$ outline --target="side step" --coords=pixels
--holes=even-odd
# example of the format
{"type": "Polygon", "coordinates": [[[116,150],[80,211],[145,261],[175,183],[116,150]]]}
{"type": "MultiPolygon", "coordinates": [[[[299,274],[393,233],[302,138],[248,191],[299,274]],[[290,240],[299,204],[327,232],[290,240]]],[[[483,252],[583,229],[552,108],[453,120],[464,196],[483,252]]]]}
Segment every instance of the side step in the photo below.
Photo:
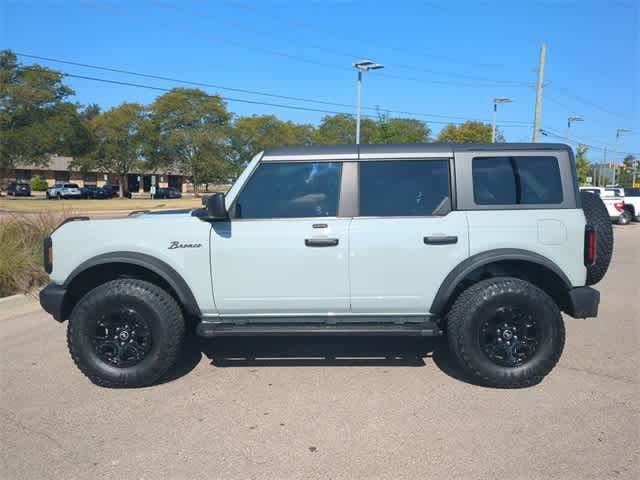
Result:
{"type": "Polygon", "coordinates": [[[320,335],[351,336],[370,336],[374,335],[387,336],[442,336],[442,331],[435,322],[400,324],[356,324],[352,323],[336,324],[299,323],[295,324],[232,324],[226,323],[200,322],[196,329],[197,336],[208,338],[230,336],[311,336],[320,335]]]}

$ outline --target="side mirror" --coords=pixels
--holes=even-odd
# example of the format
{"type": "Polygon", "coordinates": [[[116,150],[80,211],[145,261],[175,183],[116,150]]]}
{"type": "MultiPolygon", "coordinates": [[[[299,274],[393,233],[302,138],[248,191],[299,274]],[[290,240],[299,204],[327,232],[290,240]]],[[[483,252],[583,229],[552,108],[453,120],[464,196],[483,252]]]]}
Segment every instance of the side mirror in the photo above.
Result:
{"type": "Polygon", "coordinates": [[[226,220],[228,217],[225,204],[225,197],[224,193],[216,193],[209,196],[205,199],[206,203],[207,216],[207,220],[213,220],[211,221],[222,220],[226,220]]]}

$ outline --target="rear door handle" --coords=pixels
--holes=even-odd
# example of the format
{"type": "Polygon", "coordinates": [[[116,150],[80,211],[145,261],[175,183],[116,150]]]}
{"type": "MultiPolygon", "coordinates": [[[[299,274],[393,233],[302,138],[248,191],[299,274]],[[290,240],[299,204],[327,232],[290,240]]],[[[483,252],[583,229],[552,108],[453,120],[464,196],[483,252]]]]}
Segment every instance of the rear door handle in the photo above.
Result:
{"type": "Polygon", "coordinates": [[[340,241],[336,238],[313,238],[309,239],[305,239],[305,245],[308,247],[328,247],[337,246],[340,241]]]}
{"type": "Polygon", "coordinates": [[[437,245],[456,244],[458,240],[458,236],[425,236],[423,240],[425,244],[430,245],[437,245]]]}

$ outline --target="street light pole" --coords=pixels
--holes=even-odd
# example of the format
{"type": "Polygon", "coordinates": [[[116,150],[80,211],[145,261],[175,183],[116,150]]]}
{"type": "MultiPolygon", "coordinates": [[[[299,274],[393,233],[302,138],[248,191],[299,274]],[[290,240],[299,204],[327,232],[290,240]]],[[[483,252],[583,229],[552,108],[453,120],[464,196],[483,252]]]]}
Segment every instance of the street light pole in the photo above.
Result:
{"type": "Polygon", "coordinates": [[[616,130],[616,137],[614,154],[613,173],[613,185],[617,184],[616,183],[616,158],[618,151],[618,147],[620,135],[622,133],[628,133],[632,132],[632,130],[624,128],[619,128],[617,129],[616,130]]]}
{"type": "Polygon", "coordinates": [[[571,115],[567,117],[567,132],[566,137],[567,143],[570,143],[570,133],[571,123],[573,122],[580,121],[584,121],[583,117],[579,115],[571,115]]]}
{"type": "Polygon", "coordinates": [[[360,60],[352,63],[352,66],[357,69],[356,102],[356,145],[360,145],[360,134],[361,112],[361,95],[362,73],[371,70],[383,69],[385,67],[381,64],[376,63],[370,60],[360,60]]]}
{"type": "Polygon", "coordinates": [[[493,114],[492,129],[492,133],[491,142],[495,144],[496,132],[497,109],[498,104],[513,102],[510,98],[506,97],[497,97],[493,99],[493,114]]]}

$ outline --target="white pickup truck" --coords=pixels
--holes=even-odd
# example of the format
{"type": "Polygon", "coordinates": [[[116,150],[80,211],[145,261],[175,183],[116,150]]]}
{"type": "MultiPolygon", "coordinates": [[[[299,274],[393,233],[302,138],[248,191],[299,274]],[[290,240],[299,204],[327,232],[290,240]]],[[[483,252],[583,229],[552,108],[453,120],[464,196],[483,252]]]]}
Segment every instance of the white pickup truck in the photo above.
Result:
{"type": "Polygon", "coordinates": [[[623,197],[624,203],[624,209],[629,212],[630,215],[633,220],[640,222],[640,188],[626,188],[620,185],[609,185],[605,186],[605,192],[611,192],[615,195],[623,197]]]}
{"type": "Polygon", "coordinates": [[[626,225],[634,218],[628,208],[626,208],[625,199],[618,189],[599,187],[581,187],[580,190],[597,195],[601,198],[606,207],[612,221],[621,225],[626,225]]]}

